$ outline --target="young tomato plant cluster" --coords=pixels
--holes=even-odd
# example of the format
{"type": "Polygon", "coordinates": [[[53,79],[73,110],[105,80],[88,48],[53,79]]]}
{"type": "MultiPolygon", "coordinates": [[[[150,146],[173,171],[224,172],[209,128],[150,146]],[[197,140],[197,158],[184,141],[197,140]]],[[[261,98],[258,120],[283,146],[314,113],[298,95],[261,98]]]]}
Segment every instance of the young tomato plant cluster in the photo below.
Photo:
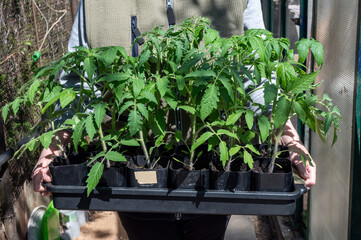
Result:
{"type": "MultiPolygon", "coordinates": [[[[249,30],[242,36],[234,36],[230,38],[221,38],[218,32],[210,28],[210,21],[205,18],[192,18],[165,31],[159,26],[141,36],[145,41],[140,56],[130,57],[123,48],[114,46],[90,49],[79,46],[75,52],[67,53],[58,61],[48,66],[38,69],[33,79],[19,91],[19,97],[4,107],[2,113],[5,121],[10,110],[16,115],[21,104],[25,106],[38,104],[45,119],[39,124],[45,132],[20,148],[16,154],[21,154],[27,149],[32,151],[41,145],[47,149],[57,132],[63,130],[71,131],[75,150],[88,148],[90,144],[98,146],[98,155],[89,160],[92,167],[87,179],[88,195],[97,185],[105,167],[110,167],[112,161],[126,161],[123,151],[124,146],[140,147],[147,161],[147,167],[152,168],[159,157],[159,149],[174,149],[175,144],[183,144],[187,147],[190,160],[188,167],[191,171],[199,156],[196,152],[197,148],[204,144],[208,144],[208,151],[214,151],[218,156],[225,170],[230,171],[231,161],[244,161],[251,169],[253,164],[252,155],[260,153],[253,145],[257,137],[270,146],[273,141],[276,146],[288,119],[295,115],[324,138],[332,124],[337,129],[340,115],[337,107],[332,107],[331,99],[326,96],[321,100],[310,91],[318,86],[313,84],[317,73],[306,73],[302,63],[306,58],[310,49],[318,64],[322,66],[323,56],[322,44],[314,40],[302,40],[296,44],[299,56],[298,62],[294,60],[293,50],[289,48],[289,42],[286,38],[275,39],[270,32],[263,30],[249,30]],[[189,122],[177,129],[169,116],[183,110],[184,122],[189,122]],[[264,101],[258,102],[254,101],[253,94],[264,94],[264,101]],[[60,82],[54,80],[57,73],[62,70],[66,73],[60,82]],[[276,79],[272,78],[272,73],[276,73],[276,79]],[[103,119],[109,119],[106,125],[103,119]]],[[[273,161],[278,154],[275,149],[272,156],[273,161]]],[[[334,130],[334,141],[338,138],[334,130]]]]}

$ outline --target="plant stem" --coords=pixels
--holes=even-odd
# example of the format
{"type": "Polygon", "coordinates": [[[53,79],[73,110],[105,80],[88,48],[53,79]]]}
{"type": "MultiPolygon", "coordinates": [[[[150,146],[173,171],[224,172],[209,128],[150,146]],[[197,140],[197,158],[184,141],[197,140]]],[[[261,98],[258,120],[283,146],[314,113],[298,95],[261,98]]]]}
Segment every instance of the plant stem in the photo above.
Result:
{"type": "Polygon", "coordinates": [[[272,173],[274,169],[275,161],[277,156],[278,150],[277,152],[278,147],[278,143],[283,133],[284,129],[286,125],[286,123],[284,123],[281,128],[280,131],[277,136],[275,140],[274,148],[271,160],[271,164],[270,164],[268,169],[268,173],[272,173]]]}
{"type": "MultiPolygon", "coordinates": [[[[225,171],[229,172],[230,170],[232,158],[232,156],[229,156],[229,159],[226,165],[225,171]]],[[[229,148],[232,148],[234,145],[234,138],[232,137],[230,137],[230,144],[229,148]]],[[[234,134],[234,130],[232,130],[233,135],[234,134]]]]}
{"type": "Polygon", "coordinates": [[[141,129],[139,132],[141,146],[143,151],[146,158],[148,168],[149,167],[151,167],[150,164],[150,158],[145,144],[144,139],[143,131],[141,129]]]}
{"type": "MultiPolygon", "coordinates": [[[[82,100],[82,95],[83,95],[80,91],[79,96],[77,110],[77,112],[80,112],[82,100]]],[[[84,89],[84,80],[82,75],[81,77],[81,88],[79,89],[84,89]]]]}
{"type": "MultiPolygon", "coordinates": [[[[65,150],[62,145],[60,140],[57,134],[54,134],[56,140],[56,144],[61,151],[64,157],[70,165],[68,158],[68,157],[65,150]]],[[[55,125],[53,119],[51,122],[51,126],[54,131],[55,129],[55,125]]],[[[52,118],[52,114],[50,112],[52,111],[48,111],[51,116],[51,120],[52,118]]]]}
{"type": "MultiPolygon", "coordinates": [[[[107,147],[105,141],[103,140],[104,136],[101,125],[99,127],[98,133],[99,132],[100,139],[104,153],[108,152],[107,151],[107,147]]],[[[110,168],[110,162],[107,158],[106,166],[107,164],[107,168],[110,168]]]]}
{"type": "MultiPolygon", "coordinates": [[[[194,145],[196,138],[196,119],[195,115],[192,115],[192,146],[194,145]]],[[[193,163],[195,152],[195,151],[194,149],[191,153],[190,160],[190,169],[188,170],[193,170],[193,163]]]]}
{"type": "MultiPolygon", "coordinates": [[[[278,143],[283,133],[288,120],[290,119],[288,118],[285,122],[281,127],[279,132],[276,137],[275,142],[274,148],[272,156],[271,163],[269,167],[268,172],[271,173],[273,172],[274,168],[275,161],[278,154],[278,143]]],[[[293,101],[293,99],[292,98],[290,109],[292,109],[293,101]]],[[[290,118],[290,113],[289,111],[288,115],[290,118]]],[[[271,147],[272,146],[269,146],[269,150],[271,147]]]]}

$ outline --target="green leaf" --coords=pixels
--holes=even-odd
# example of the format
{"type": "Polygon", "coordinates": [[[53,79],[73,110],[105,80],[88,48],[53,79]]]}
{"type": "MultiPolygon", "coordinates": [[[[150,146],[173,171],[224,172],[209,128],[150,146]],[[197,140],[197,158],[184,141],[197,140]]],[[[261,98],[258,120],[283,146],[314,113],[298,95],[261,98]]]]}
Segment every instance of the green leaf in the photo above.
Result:
{"type": "Polygon", "coordinates": [[[245,150],[244,151],[244,161],[247,165],[248,163],[249,168],[252,169],[253,167],[253,162],[254,162],[251,154],[249,153],[245,150]]]}
{"type": "Polygon", "coordinates": [[[154,135],[164,135],[164,132],[166,127],[166,123],[165,119],[166,115],[165,112],[160,109],[159,109],[154,113],[152,113],[149,121],[150,127],[154,135]]]}
{"type": "Polygon", "coordinates": [[[231,39],[223,39],[223,43],[221,48],[222,52],[221,50],[221,56],[224,57],[225,57],[225,56],[228,52],[231,47],[232,47],[232,43],[231,39]]]}
{"type": "Polygon", "coordinates": [[[324,128],[324,132],[326,136],[328,132],[328,131],[330,128],[333,121],[333,118],[331,112],[328,112],[325,119],[324,128]]]}
{"type": "Polygon", "coordinates": [[[123,112],[127,110],[130,106],[134,105],[134,102],[130,101],[128,101],[124,103],[118,113],[121,115],[123,112]]]}
{"type": "Polygon", "coordinates": [[[318,100],[318,96],[314,95],[313,96],[309,96],[304,100],[307,104],[309,106],[313,106],[318,100]]]}
{"type": "MultiPolygon", "coordinates": [[[[44,95],[43,100],[43,102],[47,102],[51,101],[54,97],[61,95],[60,94],[63,90],[64,89],[60,86],[57,86],[52,89],[48,88],[46,88],[43,95],[44,95]]],[[[56,101],[58,98],[55,100],[56,101]]]]}
{"type": "Polygon", "coordinates": [[[323,94],[323,98],[322,99],[330,102],[333,100],[327,95],[329,94],[323,94]]]}
{"type": "Polygon", "coordinates": [[[318,65],[321,66],[323,63],[324,54],[324,50],[322,45],[321,43],[317,41],[313,41],[311,44],[311,52],[312,52],[315,59],[318,65]]]}
{"type": "Polygon", "coordinates": [[[227,118],[226,125],[234,125],[240,118],[244,112],[245,111],[239,111],[235,113],[233,113],[227,118]]]}
{"type": "Polygon", "coordinates": [[[303,106],[297,101],[296,100],[293,104],[293,108],[296,113],[298,117],[303,123],[306,122],[307,116],[307,114],[303,108],[303,106]]]}
{"type": "Polygon", "coordinates": [[[194,115],[196,110],[194,109],[196,108],[192,108],[194,107],[183,105],[185,106],[178,106],[178,108],[182,109],[194,115]]]}
{"type": "Polygon", "coordinates": [[[205,46],[207,46],[212,43],[215,39],[219,37],[219,33],[218,31],[211,28],[208,28],[207,30],[204,38],[205,42],[205,46]]]}
{"type": "Polygon", "coordinates": [[[334,123],[334,133],[332,142],[331,146],[333,146],[336,142],[338,138],[337,131],[337,129],[334,123]]]}
{"type": "Polygon", "coordinates": [[[258,54],[261,61],[264,61],[265,53],[265,48],[264,44],[262,40],[256,37],[250,37],[249,40],[251,46],[253,50],[255,50],[258,54]]]}
{"type": "Polygon", "coordinates": [[[180,142],[182,138],[182,132],[180,130],[176,130],[175,134],[176,142],[180,142]]]}
{"type": "Polygon", "coordinates": [[[35,94],[39,87],[41,83],[41,81],[37,79],[37,80],[33,82],[29,89],[28,94],[27,92],[28,98],[31,104],[33,104],[34,98],[35,98],[35,94]]]}
{"type": "Polygon", "coordinates": [[[6,122],[6,119],[8,115],[10,108],[10,103],[7,103],[4,107],[3,105],[2,111],[2,115],[4,123],[6,122]]]}
{"type": "Polygon", "coordinates": [[[94,106],[94,117],[96,125],[99,128],[103,120],[106,113],[106,109],[107,105],[106,103],[99,103],[94,106]]]}
{"type": "Polygon", "coordinates": [[[55,95],[45,106],[44,106],[42,110],[42,114],[44,114],[46,110],[47,109],[52,105],[60,98],[60,94],[55,95]]]}
{"type": "Polygon", "coordinates": [[[211,136],[208,140],[208,151],[211,151],[212,149],[216,149],[215,148],[219,142],[219,140],[217,136],[215,135],[211,136]]]}
{"type": "Polygon", "coordinates": [[[158,103],[156,98],[151,92],[147,91],[143,91],[141,94],[141,96],[142,96],[148,100],[157,104],[158,103]]]}
{"type": "Polygon", "coordinates": [[[78,147],[77,149],[79,143],[82,136],[83,128],[85,121],[86,120],[82,120],[77,123],[77,124],[74,128],[72,136],[74,147],[77,153],[78,149],[78,147]]]}
{"type": "Polygon", "coordinates": [[[341,117],[341,114],[339,108],[336,106],[334,106],[332,110],[332,113],[334,113],[338,116],[341,117]]]}
{"type": "Polygon", "coordinates": [[[191,149],[191,151],[193,151],[202,144],[210,138],[213,134],[212,132],[206,132],[202,134],[196,141],[192,146],[191,149]]]}
{"type": "Polygon", "coordinates": [[[233,156],[237,154],[237,152],[238,154],[241,148],[241,146],[237,145],[236,145],[232,147],[229,151],[230,156],[233,156]]]}
{"type": "Polygon", "coordinates": [[[183,76],[177,75],[176,78],[177,86],[180,92],[183,91],[185,84],[185,80],[183,76]]]}
{"type": "Polygon", "coordinates": [[[161,97],[165,97],[164,96],[168,90],[169,88],[168,86],[169,82],[168,78],[164,77],[160,78],[157,78],[156,82],[158,90],[159,90],[161,97]]]}
{"type": "Polygon", "coordinates": [[[86,72],[89,79],[92,79],[96,72],[97,68],[95,61],[93,57],[89,57],[84,60],[84,69],[86,72]]]}
{"type": "Polygon", "coordinates": [[[285,124],[288,119],[290,112],[291,108],[291,104],[289,100],[284,96],[282,96],[278,101],[274,112],[273,114],[274,120],[274,124],[276,129],[285,124]]]}
{"type": "Polygon", "coordinates": [[[324,131],[324,122],[322,120],[318,119],[316,119],[316,132],[320,138],[322,142],[326,143],[324,142],[326,142],[326,137],[324,131]]]}
{"type": "Polygon", "coordinates": [[[176,108],[178,103],[177,100],[172,96],[166,95],[165,94],[164,99],[169,106],[173,109],[175,109],[176,108]]]}
{"type": "Polygon", "coordinates": [[[232,101],[233,103],[235,100],[234,91],[229,79],[227,77],[223,76],[219,76],[219,78],[217,78],[221,81],[222,85],[226,88],[228,94],[232,101]]]}
{"type": "Polygon", "coordinates": [[[105,76],[101,78],[100,78],[98,82],[115,83],[119,82],[123,82],[129,79],[130,77],[130,75],[126,73],[112,73],[110,74],[105,76]]]}
{"type": "Polygon", "coordinates": [[[296,42],[296,45],[299,56],[299,62],[303,63],[306,60],[309,53],[309,40],[307,39],[302,39],[298,42],[296,42]]]}
{"type": "Polygon", "coordinates": [[[301,78],[297,78],[293,81],[291,89],[288,90],[293,92],[292,93],[296,94],[301,93],[309,89],[311,85],[312,84],[313,84],[318,73],[318,71],[302,76],[301,78]]]}
{"type": "Polygon", "coordinates": [[[53,135],[53,131],[48,131],[50,132],[47,132],[40,136],[40,141],[45,149],[48,149],[52,141],[53,135]]]}
{"type": "Polygon", "coordinates": [[[251,110],[247,110],[246,113],[245,117],[247,125],[248,128],[251,129],[252,129],[254,122],[254,112],[251,110]]]}
{"type": "Polygon", "coordinates": [[[225,129],[218,129],[217,132],[217,134],[222,135],[223,135],[223,134],[238,140],[239,142],[239,139],[237,135],[236,134],[229,131],[225,129]]]}
{"type": "Polygon", "coordinates": [[[75,97],[76,97],[76,93],[71,89],[65,89],[60,95],[60,103],[62,107],[63,108],[64,108],[69,104],[74,101],[75,97]]]}
{"type": "Polygon", "coordinates": [[[253,144],[246,144],[246,146],[245,147],[252,151],[254,153],[258,155],[260,155],[259,151],[255,148],[253,144]]]}
{"type": "Polygon", "coordinates": [[[87,194],[88,198],[89,196],[92,191],[97,185],[103,173],[104,167],[104,165],[103,164],[99,162],[95,162],[95,163],[88,173],[88,177],[86,181],[87,183],[87,194]]]}
{"type": "Polygon", "coordinates": [[[85,123],[85,127],[86,131],[89,136],[90,140],[93,140],[94,136],[96,133],[96,129],[94,125],[94,120],[93,115],[90,115],[86,118],[85,123]]]}
{"type": "Polygon", "coordinates": [[[165,137],[165,134],[161,135],[156,138],[155,144],[155,147],[158,147],[162,145],[164,137],[165,137]]]}
{"type": "Polygon", "coordinates": [[[248,131],[246,132],[240,136],[241,141],[244,143],[250,142],[255,136],[255,133],[250,131],[248,131]]]}
{"type": "Polygon", "coordinates": [[[115,46],[117,47],[114,47],[121,55],[128,63],[128,56],[124,48],[125,47],[119,46],[115,46]]]}
{"type": "Polygon", "coordinates": [[[292,65],[291,64],[286,62],[287,63],[280,63],[277,67],[276,71],[277,79],[281,85],[284,90],[288,91],[287,87],[288,89],[289,87],[291,82],[296,78],[296,74],[294,69],[292,65]]]}
{"type": "Polygon", "coordinates": [[[261,137],[261,141],[264,142],[266,141],[269,135],[269,131],[271,128],[270,124],[267,117],[262,115],[258,117],[258,123],[261,137]]]}
{"type": "Polygon", "coordinates": [[[128,118],[128,123],[130,135],[132,136],[134,135],[141,130],[142,125],[142,121],[141,116],[139,113],[139,112],[133,110],[131,111],[130,112],[128,118]]]}
{"type": "Polygon", "coordinates": [[[148,120],[149,116],[148,111],[145,106],[145,105],[141,103],[137,103],[137,108],[141,114],[142,114],[144,118],[148,120]]]}
{"type": "Polygon", "coordinates": [[[129,146],[140,146],[139,142],[137,140],[133,139],[126,140],[124,139],[120,141],[121,146],[122,145],[129,146]]]}
{"type": "Polygon", "coordinates": [[[222,141],[219,143],[220,155],[220,159],[222,163],[223,167],[224,167],[229,159],[229,156],[226,142],[222,141]]]}
{"type": "Polygon", "coordinates": [[[268,83],[270,82],[265,82],[264,94],[265,104],[266,107],[270,105],[275,99],[277,95],[278,90],[276,86],[276,85],[268,83]]]}
{"type": "Polygon", "coordinates": [[[201,102],[201,108],[200,113],[202,121],[203,120],[211,114],[214,109],[217,109],[219,100],[219,89],[217,85],[213,84],[212,84],[207,87],[207,88],[204,95],[203,96],[201,102]]]}
{"type": "Polygon", "coordinates": [[[185,76],[185,78],[196,78],[203,77],[201,78],[208,77],[216,77],[216,73],[214,71],[210,70],[197,70],[195,71],[190,73],[185,76]]]}
{"type": "Polygon", "coordinates": [[[13,101],[11,107],[12,105],[12,109],[15,116],[18,112],[20,107],[20,105],[22,101],[23,100],[19,97],[17,98],[13,101]]]}
{"type": "Polygon", "coordinates": [[[193,67],[202,59],[204,55],[196,53],[193,57],[189,59],[177,70],[176,74],[182,75],[186,73],[193,67]]]}
{"type": "Polygon", "coordinates": [[[272,41],[272,46],[276,54],[276,55],[278,59],[281,54],[281,49],[277,40],[275,39],[273,40],[272,41]]]}
{"type": "Polygon", "coordinates": [[[105,158],[111,161],[127,161],[125,157],[121,154],[119,152],[113,151],[109,151],[105,156],[105,158]]]}
{"type": "Polygon", "coordinates": [[[139,96],[139,95],[144,88],[145,86],[144,79],[139,77],[134,77],[136,78],[132,78],[133,84],[133,92],[135,97],[139,96]]]}
{"type": "Polygon", "coordinates": [[[36,139],[32,139],[27,145],[27,149],[28,147],[29,151],[33,152],[34,151],[37,149],[40,143],[38,140],[39,139],[34,138],[36,139]]]}
{"type": "Polygon", "coordinates": [[[145,49],[144,52],[143,50],[139,58],[139,66],[143,66],[146,61],[148,61],[149,57],[150,57],[151,53],[149,49],[145,49]]]}
{"type": "Polygon", "coordinates": [[[106,62],[108,66],[113,63],[113,62],[115,59],[117,54],[117,50],[115,48],[111,47],[112,48],[108,48],[108,49],[101,52],[101,56],[103,57],[106,62]]]}
{"type": "MultiPolygon", "coordinates": [[[[238,86],[237,88],[238,92],[244,96],[245,96],[245,90],[243,80],[240,76],[240,72],[238,72],[235,68],[231,67],[230,68],[231,70],[234,78],[238,83],[239,88],[238,86]]],[[[244,68],[244,70],[246,73],[246,75],[250,78],[248,79],[252,79],[252,77],[247,69],[244,68]]],[[[241,64],[240,66],[242,66],[241,64]]]]}

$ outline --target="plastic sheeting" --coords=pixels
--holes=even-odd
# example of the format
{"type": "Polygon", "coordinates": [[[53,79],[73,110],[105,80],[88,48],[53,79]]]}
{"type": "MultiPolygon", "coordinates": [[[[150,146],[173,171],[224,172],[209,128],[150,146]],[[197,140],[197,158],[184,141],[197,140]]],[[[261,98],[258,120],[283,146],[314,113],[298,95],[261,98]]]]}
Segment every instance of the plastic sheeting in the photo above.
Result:
{"type": "Polygon", "coordinates": [[[358,17],[358,0],[341,1],[337,0],[318,0],[315,7],[316,31],[315,38],[321,42],[325,48],[325,54],[324,65],[318,77],[317,81],[324,81],[317,93],[321,97],[325,92],[331,97],[338,106],[343,117],[340,127],[339,137],[337,142],[331,149],[332,134],[327,144],[323,143],[315,133],[311,134],[311,154],[317,164],[317,184],[312,189],[310,204],[310,220],[309,233],[310,239],[347,239],[349,226],[350,184],[351,175],[350,173],[353,142],[352,141],[352,120],[354,112],[354,92],[356,77],[356,64],[358,17]]]}

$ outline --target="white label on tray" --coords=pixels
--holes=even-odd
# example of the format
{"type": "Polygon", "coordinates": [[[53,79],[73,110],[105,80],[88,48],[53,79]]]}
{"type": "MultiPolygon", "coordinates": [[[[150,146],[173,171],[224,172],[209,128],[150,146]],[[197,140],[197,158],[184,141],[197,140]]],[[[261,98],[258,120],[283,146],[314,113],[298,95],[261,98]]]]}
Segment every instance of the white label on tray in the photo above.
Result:
{"type": "Polygon", "coordinates": [[[135,172],[135,177],[137,180],[139,184],[155,184],[157,183],[157,179],[156,172],[154,171],[142,171],[138,172],[135,172]]]}

